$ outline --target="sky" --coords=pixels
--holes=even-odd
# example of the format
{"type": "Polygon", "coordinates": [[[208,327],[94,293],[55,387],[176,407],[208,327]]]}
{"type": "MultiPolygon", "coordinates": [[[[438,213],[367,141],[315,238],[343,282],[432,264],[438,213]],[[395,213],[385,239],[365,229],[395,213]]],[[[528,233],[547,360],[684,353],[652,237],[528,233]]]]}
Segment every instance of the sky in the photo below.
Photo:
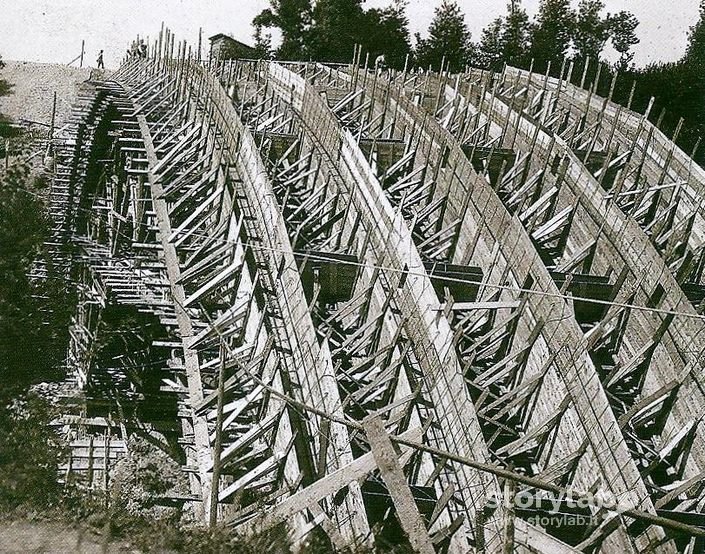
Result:
{"type": "MultiPolygon", "coordinates": [[[[61,63],[68,63],[80,54],[82,39],[86,45],[86,64],[94,67],[99,50],[104,49],[106,67],[117,67],[131,41],[137,36],[156,38],[163,22],[175,32],[177,40],[185,39],[192,44],[197,44],[199,28],[203,28],[204,38],[220,32],[229,34],[244,42],[252,43],[251,21],[256,14],[269,5],[267,0],[5,0],[0,0],[0,54],[4,59],[61,63]]],[[[636,31],[642,42],[635,47],[635,63],[640,66],[656,61],[673,61],[679,59],[685,50],[689,27],[697,21],[699,0],[605,0],[607,12],[632,11],[642,23],[636,31]]],[[[475,40],[479,39],[482,29],[496,17],[505,13],[507,0],[457,0],[475,40]]],[[[441,0],[409,0],[407,9],[412,33],[420,32],[423,36],[441,0]]],[[[522,0],[530,16],[536,12],[540,0],[522,0]]],[[[387,6],[391,0],[366,0],[366,8],[387,6]]],[[[607,59],[614,59],[614,53],[606,50],[607,59]]]]}

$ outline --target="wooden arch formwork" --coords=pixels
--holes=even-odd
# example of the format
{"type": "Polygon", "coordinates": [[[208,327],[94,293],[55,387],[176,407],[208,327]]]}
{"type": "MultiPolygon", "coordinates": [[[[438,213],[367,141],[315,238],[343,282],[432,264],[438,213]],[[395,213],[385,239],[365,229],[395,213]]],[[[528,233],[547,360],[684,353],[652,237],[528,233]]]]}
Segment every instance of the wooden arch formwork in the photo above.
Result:
{"type": "MultiPolygon", "coordinates": [[[[700,441],[697,422],[678,408],[700,362],[683,349],[696,324],[628,308],[635,302],[657,302],[671,310],[694,311],[664,264],[662,298],[654,299],[651,285],[638,280],[634,259],[655,252],[645,235],[638,253],[622,249],[618,231],[643,232],[613,204],[607,214],[589,192],[607,179],[589,175],[592,151],[584,155],[529,118],[472,72],[458,77],[454,88],[446,75],[367,72],[353,66],[243,61],[200,64],[167,34],[146,59],[129,59],[108,82],[95,83],[76,110],[77,131],[61,161],[64,175],[55,184],[58,244],[68,245],[67,267],[79,290],[69,360],[93,410],[64,418],[81,431],[79,449],[97,428],[125,452],[130,434],[146,436],[180,464],[188,478],[188,493],[158,500],[187,504],[201,522],[230,524],[237,532],[252,533],[285,523],[300,545],[314,532],[338,549],[357,544],[406,542],[418,552],[573,551],[677,551],[672,529],[696,530],[662,517],[693,505],[683,503],[700,472],[692,441],[700,441]],[[593,524],[577,537],[530,523],[531,512],[493,501],[498,497],[566,490],[606,491],[622,500],[622,513],[588,508],[593,524]],[[683,353],[678,382],[668,387],[669,343],[683,353]],[[670,468],[678,470],[665,488],[653,479],[670,468]],[[126,350],[106,361],[119,333],[126,350]],[[625,380],[641,386],[625,396],[625,380]]],[[[106,441],[99,450],[90,438],[87,459],[102,459],[102,474],[92,460],[79,468],[105,487],[115,455],[106,441]]],[[[608,154],[598,170],[607,175],[619,157],[608,154]]],[[[697,267],[695,243],[680,266],[697,267]]],[[[666,252],[682,253],[666,239],[666,252]]]]}

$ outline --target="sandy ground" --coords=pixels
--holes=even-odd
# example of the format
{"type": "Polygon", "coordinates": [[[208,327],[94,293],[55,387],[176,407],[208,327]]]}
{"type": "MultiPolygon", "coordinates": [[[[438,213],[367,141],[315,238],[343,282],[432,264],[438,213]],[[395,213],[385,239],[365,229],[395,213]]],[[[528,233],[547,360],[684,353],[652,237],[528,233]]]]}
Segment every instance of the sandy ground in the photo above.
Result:
{"type": "Polygon", "coordinates": [[[100,554],[104,553],[113,554],[121,554],[138,552],[127,545],[113,542],[104,546],[102,537],[90,531],[83,531],[52,522],[0,522],[0,554],[100,554]]]}
{"type": "Polygon", "coordinates": [[[14,84],[14,94],[8,96],[0,97],[0,112],[19,122],[22,118],[38,122],[49,124],[51,120],[53,97],[53,92],[57,91],[57,128],[67,118],[78,91],[77,85],[89,78],[90,69],[80,69],[58,64],[49,64],[11,61],[5,60],[6,67],[0,71],[0,77],[14,84]]]}

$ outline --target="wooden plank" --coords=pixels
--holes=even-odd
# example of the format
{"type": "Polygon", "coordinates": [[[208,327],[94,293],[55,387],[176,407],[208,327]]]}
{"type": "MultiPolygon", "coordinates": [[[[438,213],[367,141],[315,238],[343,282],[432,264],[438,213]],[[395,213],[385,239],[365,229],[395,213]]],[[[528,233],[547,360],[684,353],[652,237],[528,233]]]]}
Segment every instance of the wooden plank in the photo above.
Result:
{"type": "MultiPolygon", "coordinates": [[[[174,230],[169,238],[169,242],[174,242],[178,235],[185,233],[187,237],[198,226],[196,225],[189,229],[188,228],[202,213],[212,207],[215,200],[218,200],[224,189],[223,185],[217,187],[211,195],[207,199],[203,200],[197,208],[191,212],[187,218],[174,230]]],[[[215,209],[217,210],[221,204],[219,200],[215,205],[215,209]]]]}
{"type": "MultiPolygon", "coordinates": [[[[184,366],[188,384],[190,405],[194,406],[203,400],[203,389],[199,367],[198,353],[189,346],[194,333],[193,322],[184,307],[185,295],[181,280],[179,259],[173,244],[168,240],[172,232],[168,208],[163,196],[163,186],[153,170],[158,162],[146,117],[138,114],[137,118],[149,161],[150,172],[148,173],[152,202],[158,220],[158,232],[163,252],[171,293],[175,301],[174,305],[182,347],[184,352],[184,366]]],[[[210,486],[207,463],[213,464],[206,416],[199,416],[194,413],[192,417],[194,435],[195,455],[199,468],[204,515],[208,513],[208,505],[210,498],[210,486]]]]}
{"type": "MultiPolygon", "coordinates": [[[[372,453],[368,452],[357,458],[344,467],[332,472],[300,491],[287,498],[261,517],[246,523],[238,528],[244,532],[263,531],[287,520],[301,511],[327,497],[333,495],[354,481],[359,481],[363,479],[377,467],[372,453]]],[[[406,440],[421,440],[421,428],[415,428],[398,435],[406,440]]],[[[401,448],[402,457],[414,451],[408,448],[401,448]]]]}
{"type": "Polygon", "coordinates": [[[694,486],[705,480],[705,472],[702,472],[684,481],[674,483],[675,488],[669,492],[655,503],[655,507],[657,510],[662,508],[670,502],[694,486]]]}
{"type": "Polygon", "coordinates": [[[504,498],[508,505],[504,513],[503,544],[503,554],[511,554],[514,552],[515,544],[515,515],[514,500],[516,493],[517,483],[510,479],[506,479],[504,486],[504,498]]]}
{"type": "MultiPolygon", "coordinates": [[[[196,124],[176,145],[172,147],[170,151],[152,166],[151,170],[155,175],[159,175],[163,167],[179,154],[183,155],[186,145],[201,128],[196,124]]],[[[140,117],[144,119],[144,116],[137,116],[140,117]]]]}
{"type": "Polygon", "coordinates": [[[239,492],[248,484],[263,475],[270,472],[277,467],[282,456],[282,454],[274,454],[273,456],[269,457],[254,468],[219,492],[218,501],[223,502],[239,492]]]}
{"type": "Polygon", "coordinates": [[[582,551],[569,545],[550,535],[541,529],[533,526],[521,518],[515,518],[515,540],[517,545],[522,545],[530,548],[532,552],[539,552],[555,554],[580,554],[582,551]]]}
{"type": "MultiPolygon", "coordinates": [[[[240,437],[234,442],[224,449],[221,456],[221,463],[226,463],[237,451],[253,442],[259,438],[271,428],[279,419],[281,412],[275,412],[253,427],[246,433],[240,437]]],[[[213,466],[213,460],[211,459],[207,470],[211,470],[213,466]]]]}
{"type": "MultiPolygon", "coordinates": [[[[450,308],[451,311],[483,310],[514,309],[520,307],[521,301],[519,300],[511,300],[511,301],[463,302],[454,302],[450,308]]],[[[437,307],[433,308],[433,311],[445,311],[446,307],[445,303],[437,307]]]]}
{"type": "Polygon", "coordinates": [[[372,450],[373,455],[396,509],[396,514],[403,529],[407,535],[413,550],[422,554],[435,554],[435,549],[426,528],[424,521],[419,512],[405,476],[399,463],[392,442],[384,427],[382,419],[378,416],[372,416],[363,420],[363,426],[372,450]]]}
{"type": "Polygon", "coordinates": [[[226,267],[220,271],[207,282],[203,284],[200,288],[191,295],[183,302],[183,306],[188,307],[204,295],[237,272],[241,270],[243,264],[238,260],[234,260],[226,267]]]}

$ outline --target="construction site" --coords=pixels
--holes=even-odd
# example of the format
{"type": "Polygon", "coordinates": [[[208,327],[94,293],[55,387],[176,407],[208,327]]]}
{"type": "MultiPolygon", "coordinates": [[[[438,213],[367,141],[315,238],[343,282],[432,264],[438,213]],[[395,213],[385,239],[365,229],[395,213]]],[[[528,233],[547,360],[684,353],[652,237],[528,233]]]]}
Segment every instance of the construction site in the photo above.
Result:
{"type": "Polygon", "coordinates": [[[141,437],[167,455],[183,474],[184,490],[163,490],[153,503],[181,507],[203,526],[223,526],[244,537],[284,525],[299,548],[314,534],[334,553],[385,544],[424,554],[622,552],[697,553],[705,548],[705,271],[705,171],[667,136],[643,114],[597,93],[600,72],[592,82],[565,61],[558,77],[506,66],[499,72],[469,68],[461,73],[376,67],[358,47],[347,64],[208,58],[164,28],[141,56],[128,56],[115,73],[94,72],[82,85],[67,122],[54,135],[50,203],[53,230],[48,246],[55,267],[76,287],[67,358],[74,393],[58,423],[71,444],[60,479],[92,491],[108,491],[114,466],[130,453],[131,437],[141,437]]]}

